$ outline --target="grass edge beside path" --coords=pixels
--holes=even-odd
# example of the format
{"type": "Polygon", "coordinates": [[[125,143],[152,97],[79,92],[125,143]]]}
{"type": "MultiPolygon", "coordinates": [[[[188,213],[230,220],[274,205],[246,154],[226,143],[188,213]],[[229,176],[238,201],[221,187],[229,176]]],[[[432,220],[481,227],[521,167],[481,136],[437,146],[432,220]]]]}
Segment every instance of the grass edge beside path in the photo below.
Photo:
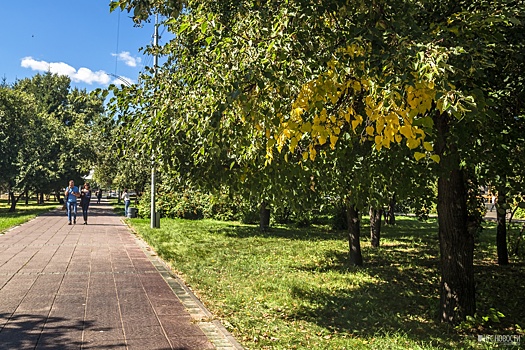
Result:
{"type": "Polygon", "coordinates": [[[8,212],[7,200],[1,198],[0,203],[0,235],[13,228],[31,220],[39,215],[59,208],[60,206],[58,202],[47,202],[44,204],[40,204],[30,203],[26,206],[25,203],[17,203],[16,210],[14,213],[8,212]]]}

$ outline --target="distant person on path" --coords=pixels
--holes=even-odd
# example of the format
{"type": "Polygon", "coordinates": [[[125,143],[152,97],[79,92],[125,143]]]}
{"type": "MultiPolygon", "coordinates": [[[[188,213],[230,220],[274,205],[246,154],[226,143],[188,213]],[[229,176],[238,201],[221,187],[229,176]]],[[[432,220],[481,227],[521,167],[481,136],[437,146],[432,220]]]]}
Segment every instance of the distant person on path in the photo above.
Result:
{"type": "Polygon", "coordinates": [[[83,217],[84,221],[84,225],[87,225],[88,213],[89,206],[91,198],[91,193],[92,195],[90,188],[89,183],[85,183],[80,193],[80,205],[82,209],[83,217]]]}
{"type": "Polygon", "coordinates": [[[97,204],[101,204],[100,203],[102,196],[102,190],[100,187],[97,192],[97,204]]]}
{"type": "Polygon", "coordinates": [[[494,195],[492,195],[491,199],[491,203],[490,212],[493,212],[491,211],[495,208],[496,200],[496,196],[494,195]]]}
{"type": "Polygon", "coordinates": [[[66,207],[68,219],[68,224],[71,225],[73,218],[73,223],[76,224],[77,208],[77,198],[80,197],[79,188],[74,185],[74,181],[70,179],[68,186],[65,191],[66,207]]]}
{"type": "Polygon", "coordinates": [[[122,194],[121,199],[123,199],[125,204],[125,216],[127,217],[128,215],[128,211],[130,203],[130,197],[127,189],[124,189],[123,193],[122,194]]]}

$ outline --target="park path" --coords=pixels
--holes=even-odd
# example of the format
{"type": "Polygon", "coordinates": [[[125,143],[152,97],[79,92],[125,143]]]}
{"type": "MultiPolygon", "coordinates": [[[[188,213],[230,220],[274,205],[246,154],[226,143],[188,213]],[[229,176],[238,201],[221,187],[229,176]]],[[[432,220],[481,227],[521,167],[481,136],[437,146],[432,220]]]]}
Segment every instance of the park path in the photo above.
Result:
{"type": "Polygon", "coordinates": [[[165,266],[141,240],[137,238],[113,211],[106,202],[99,205],[92,205],[88,225],[79,224],[82,220],[80,214],[76,225],[68,225],[64,211],[47,213],[11,230],[0,236],[0,349],[135,349],[139,350],[198,349],[242,349],[232,336],[211,315],[180,280],[168,270],[165,266]]]}

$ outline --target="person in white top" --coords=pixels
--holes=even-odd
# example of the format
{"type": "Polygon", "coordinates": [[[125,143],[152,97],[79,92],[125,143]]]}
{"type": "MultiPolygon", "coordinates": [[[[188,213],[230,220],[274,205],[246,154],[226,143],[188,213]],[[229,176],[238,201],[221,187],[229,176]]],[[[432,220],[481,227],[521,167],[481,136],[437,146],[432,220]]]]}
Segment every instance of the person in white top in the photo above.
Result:
{"type": "Polygon", "coordinates": [[[122,192],[121,199],[125,200],[124,201],[125,207],[125,216],[127,217],[128,215],[128,211],[130,203],[130,197],[127,189],[124,189],[123,194],[122,192]]]}
{"type": "Polygon", "coordinates": [[[491,199],[491,203],[490,212],[493,212],[491,211],[495,208],[496,202],[496,196],[494,195],[492,195],[491,199]]]}

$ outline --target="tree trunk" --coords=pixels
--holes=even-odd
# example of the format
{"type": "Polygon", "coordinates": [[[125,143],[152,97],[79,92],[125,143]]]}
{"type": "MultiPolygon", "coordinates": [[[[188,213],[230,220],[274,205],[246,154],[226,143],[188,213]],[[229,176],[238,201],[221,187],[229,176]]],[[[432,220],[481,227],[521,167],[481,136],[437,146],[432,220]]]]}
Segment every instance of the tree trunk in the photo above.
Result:
{"type": "Polygon", "coordinates": [[[9,191],[10,205],[10,209],[7,211],[11,212],[15,212],[16,208],[16,205],[21,196],[21,194],[20,194],[17,199],[14,193],[15,192],[9,191]]]}
{"type": "Polygon", "coordinates": [[[27,190],[24,192],[25,200],[25,205],[27,206],[29,203],[29,194],[27,190]]]}
{"type": "Polygon", "coordinates": [[[372,207],[371,206],[369,211],[370,219],[370,230],[371,246],[377,248],[380,244],[381,222],[382,213],[382,209],[376,209],[372,207]]]}
{"type": "Polygon", "coordinates": [[[346,207],[346,212],[348,225],[349,239],[349,259],[350,265],[357,266],[362,266],[363,262],[360,244],[360,223],[358,210],[355,207],[355,206],[347,202],[346,207]]]}
{"type": "Polygon", "coordinates": [[[497,228],[496,241],[497,247],[498,265],[508,265],[509,262],[508,257],[507,236],[506,225],[506,212],[505,208],[506,200],[506,189],[504,185],[498,186],[497,191],[498,192],[496,212],[497,212],[497,228]]]}
{"type": "Polygon", "coordinates": [[[262,231],[266,231],[269,229],[270,219],[270,210],[267,206],[269,204],[263,201],[260,206],[260,230],[262,231]]]}
{"type": "Polygon", "coordinates": [[[396,194],[394,193],[390,200],[389,204],[388,213],[388,224],[391,225],[395,225],[395,212],[396,198],[396,194]]]}
{"type": "Polygon", "coordinates": [[[55,197],[57,202],[58,200],[59,204],[64,204],[64,199],[63,192],[62,194],[59,190],[55,190],[55,197]]]}
{"type": "Polygon", "coordinates": [[[474,315],[476,307],[475,300],[475,288],[473,262],[474,238],[467,228],[467,199],[464,174],[460,167],[460,158],[455,145],[448,140],[448,117],[445,113],[437,116],[435,124],[437,128],[437,151],[441,158],[440,165],[441,172],[438,181],[438,214],[441,272],[440,291],[440,317],[441,321],[455,324],[464,320],[467,315],[474,315]]]}

